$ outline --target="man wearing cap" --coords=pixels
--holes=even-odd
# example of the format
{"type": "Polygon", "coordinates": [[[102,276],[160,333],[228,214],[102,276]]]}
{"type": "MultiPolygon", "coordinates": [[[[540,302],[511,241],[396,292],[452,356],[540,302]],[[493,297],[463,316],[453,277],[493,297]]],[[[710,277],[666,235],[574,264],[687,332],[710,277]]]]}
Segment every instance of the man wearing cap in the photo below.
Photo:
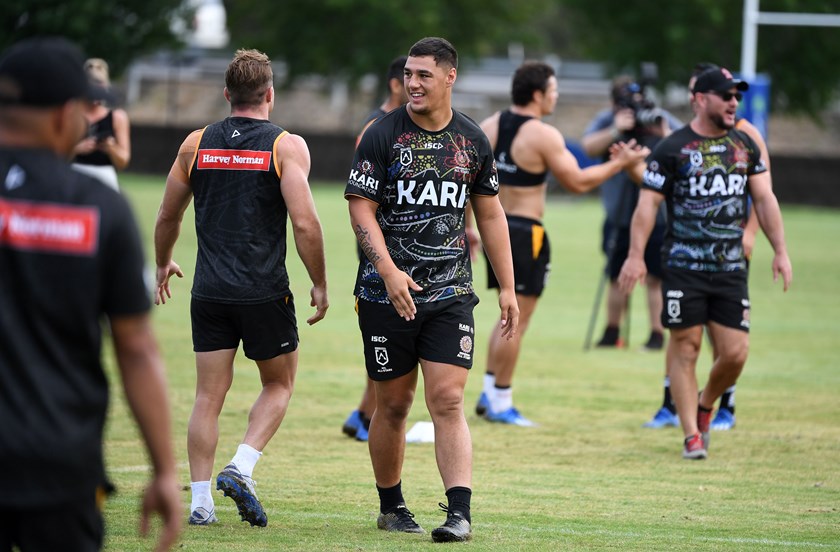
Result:
{"type": "Polygon", "coordinates": [[[126,396],[146,445],[153,475],[142,499],[141,530],[147,531],[150,512],[159,512],[164,520],[157,549],[170,549],[180,532],[180,506],[162,361],[150,326],[150,294],[144,282],[142,246],[130,207],[118,193],[71,169],[67,159],[88,128],[82,111],[91,94],[80,51],[65,39],[29,39],[9,48],[0,59],[0,312],[0,550],[98,550],[103,542],[102,500],[107,487],[102,446],[109,391],[101,360],[101,320],[107,319],[126,396]]]}
{"type": "Polygon", "coordinates": [[[668,222],[663,248],[663,323],[671,332],[666,358],[671,390],[685,436],[683,457],[689,459],[707,458],[712,407],[723,392],[735,382],[747,359],[750,304],[748,295],[746,263],[742,240],[747,213],[747,194],[751,195],[759,221],[775,252],[772,264],[774,279],[781,275],[786,292],[792,279],[792,268],[786,249],[781,212],[772,190],[770,176],[758,146],[750,136],[735,128],[735,115],[742,91],[748,90],[748,83],[735,79],[725,68],[713,68],[699,74],[692,90],[695,98],[695,116],[689,124],[662,141],[651,154],[642,181],[642,191],[632,220],[630,250],[619,277],[619,284],[628,294],[647,275],[643,254],[660,203],[666,199],[668,222]],[[708,381],[699,397],[695,370],[705,324],[719,353],[714,361],[708,381]]]}

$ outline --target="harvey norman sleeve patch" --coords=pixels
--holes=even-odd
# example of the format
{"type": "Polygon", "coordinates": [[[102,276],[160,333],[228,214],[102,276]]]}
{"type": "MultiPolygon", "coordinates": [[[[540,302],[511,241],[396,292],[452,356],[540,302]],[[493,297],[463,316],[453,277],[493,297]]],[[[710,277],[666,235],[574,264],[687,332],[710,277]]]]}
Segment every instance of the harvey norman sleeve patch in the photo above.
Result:
{"type": "Polygon", "coordinates": [[[270,167],[270,160],[271,152],[267,151],[239,150],[217,149],[200,149],[197,156],[197,170],[215,169],[228,170],[243,170],[268,171],[270,167]]]}
{"type": "Polygon", "coordinates": [[[96,252],[98,243],[99,211],[94,207],[82,207],[7,200],[0,199],[0,244],[14,249],[40,251],[50,253],[83,255],[89,256],[96,252]]]}

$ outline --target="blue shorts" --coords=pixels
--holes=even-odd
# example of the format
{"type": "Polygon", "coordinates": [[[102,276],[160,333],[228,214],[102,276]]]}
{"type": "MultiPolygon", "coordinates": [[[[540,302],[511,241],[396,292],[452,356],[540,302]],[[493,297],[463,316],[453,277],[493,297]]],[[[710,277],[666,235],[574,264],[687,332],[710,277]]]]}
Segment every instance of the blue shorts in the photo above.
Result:
{"type": "Polygon", "coordinates": [[[357,300],[357,312],[363,343],[366,366],[369,378],[376,381],[395,379],[407,374],[416,368],[420,359],[471,368],[474,354],[474,323],[473,310],[479,301],[476,295],[471,294],[433,302],[418,304],[414,320],[408,321],[399,316],[391,304],[357,300]]]}
{"type": "Polygon", "coordinates": [[[207,352],[225,349],[236,349],[242,341],[245,356],[253,361],[267,360],[296,350],[299,342],[294,305],[292,294],[274,301],[257,304],[229,304],[209,302],[193,298],[191,304],[192,337],[195,352],[207,352]]]}

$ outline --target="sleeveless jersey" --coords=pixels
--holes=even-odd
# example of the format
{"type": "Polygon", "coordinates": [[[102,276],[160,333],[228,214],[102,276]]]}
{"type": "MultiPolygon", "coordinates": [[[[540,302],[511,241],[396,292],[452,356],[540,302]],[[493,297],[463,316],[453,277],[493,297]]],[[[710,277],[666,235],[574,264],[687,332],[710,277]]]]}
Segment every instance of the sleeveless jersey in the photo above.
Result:
{"type": "MultiPolygon", "coordinates": [[[[434,133],[418,127],[409,117],[406,106],[382,116],[368,128],[358,146],[345,190],[345,197],[358,196],[378,203],[376,217],[385,239],[389,254],[399,269],[405,272],[424,289],[419,292],[411,292],[416,303],[425,303],[473,293],[472,274],[468,245],[465,234],[465,208],[471,194],[494,195],[498,194],[498,182],[489,141],[475,122],[457,111],[445,129],[434,133]]],[[[367,257],[361,259],[354,292],[359,299],[382,303],[389,303],[383,280],[367,257]]]]}
{"type": "Polygon", "coordinates": [[[663,248],[663,266],[706,272],[726,272],[746,269],[742,238],[747,216],[748,180],[751,175],[762,173],[767,171],[756,143],[743,131],[731,129],[723,137],[711,138],[698,135],[687,125],[660,142],[649,158],[642,185],[666,196],[668,221],[663,248]]]}
{"type": "MultiPolygon", "coordinates": [[[[108,113],[101,119],[90,124],[88,135],[99,141],[114,136],[113,119],[113,111],[108,111],[108,113]]],[[[106,152],[97,149],[87,154],[78,155],[73,159],[73,163],[88,165],[103,166],[112,165],[112,161],[106,152]]]]}
{"type": "Polygon", "coordinates": [[[547,170],[539,174],[526,171],[518,166],[512,158],[511,153],[512,143],[521,126],[534,117],[515,114],[509,110],[505,110],[500,113],[497,143],[493,153],[501,184],[520,187],[537,186],[546,182],[547,170]]]}
{"type": "Polygon", "coordinates": [[[288,133],[269,121],[240,117],[229,117],[203,129],[189,176],[194,198],[195,220],[198,248],[192,295],[198,299],[219,303],[250,304],[268,302],[290,294],[289,283],[285,265],[287,208],[281,193],[281,184],[277,161],[273,153],[275,143],[288,133]]]}

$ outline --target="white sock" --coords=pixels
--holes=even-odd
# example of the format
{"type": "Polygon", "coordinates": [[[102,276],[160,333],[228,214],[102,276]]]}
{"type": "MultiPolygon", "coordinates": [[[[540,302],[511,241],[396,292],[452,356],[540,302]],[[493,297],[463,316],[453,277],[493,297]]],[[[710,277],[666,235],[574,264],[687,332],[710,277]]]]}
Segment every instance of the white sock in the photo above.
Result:
{"type": "Polygon", "coordinates": [[[191,482],[191,502],[190,511],[193,512],[199,507],[203,508],[209,512],[212,512],[214,508],[214,504],[211,492],[211,481],[198,481],[196,482],[191,482]]]}
{"type": "Polygon", "coordinates": [[[242,475],[248,477],[252,477],[253,471],[256,464],[262,454],[261,452],[244,443],[239,445],[236,453],[231,462],[237,467],[242,475]]]}
{"type": "Polygon", "coordinates": [[[500,413],[507,410],[513,406],[512,393],[512,388],[510,387],[505,389],[494,388],[494,396],[491,400],[491,410],[495,413],[500,413]]]}
{"type": "Polygon", "coordinates": [[[483,391],[489,400],[492,400],[492,398],[495,394],[495,374],[485,373],[483,380],[483,391]]]}

